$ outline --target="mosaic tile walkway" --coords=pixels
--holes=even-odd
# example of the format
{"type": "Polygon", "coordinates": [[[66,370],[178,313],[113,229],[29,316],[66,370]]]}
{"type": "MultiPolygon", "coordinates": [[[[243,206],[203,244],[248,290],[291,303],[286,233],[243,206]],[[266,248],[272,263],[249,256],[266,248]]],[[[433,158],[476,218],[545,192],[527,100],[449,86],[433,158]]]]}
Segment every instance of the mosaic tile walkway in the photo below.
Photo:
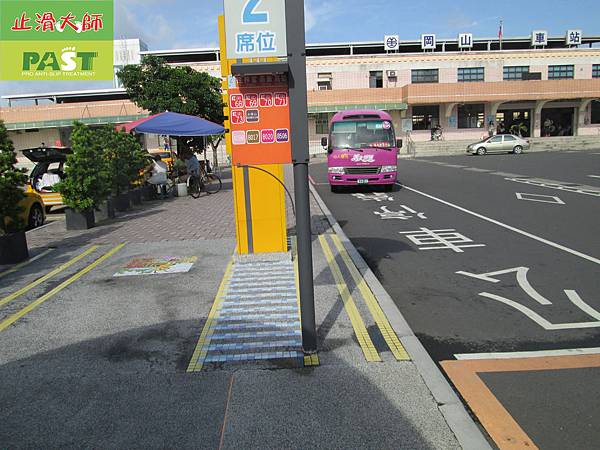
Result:
{"type": "Polygon", "coordinates": [[[189,366],[187,372],[219,368],[230,365],[252,363],[276,367],[304,367],[304,356],[302,349],[300,317],[296,289],[296,277],[294,263],[290,261],[276,261],[274,262],[238,262],[230,266],[226,274],[189,366]]]}

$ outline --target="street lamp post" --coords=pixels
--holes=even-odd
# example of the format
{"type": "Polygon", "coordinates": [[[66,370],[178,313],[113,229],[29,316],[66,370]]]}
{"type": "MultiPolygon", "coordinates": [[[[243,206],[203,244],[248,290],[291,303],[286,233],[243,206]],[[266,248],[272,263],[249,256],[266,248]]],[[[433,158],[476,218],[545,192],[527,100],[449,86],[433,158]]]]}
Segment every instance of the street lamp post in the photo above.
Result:
{"type": "Polygon", "coordinates": [[[286,0],[286,27],[289,73],[290,122],[291,127],[292,154],[296,211],[296,220],[298,263],[303,349],[307,353],[314,353],[317,349],[317,342],[315,317],[311,226],[308,175],[309,152],[308,131],[308,120],[304,15],[304,0],[286,0]]]}

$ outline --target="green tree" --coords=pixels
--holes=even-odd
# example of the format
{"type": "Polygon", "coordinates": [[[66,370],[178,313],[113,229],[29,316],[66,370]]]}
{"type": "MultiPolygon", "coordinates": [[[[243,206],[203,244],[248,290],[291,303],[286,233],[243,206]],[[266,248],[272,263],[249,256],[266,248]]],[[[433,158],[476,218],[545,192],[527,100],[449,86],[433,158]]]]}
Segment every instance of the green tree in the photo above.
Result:
{"type": "Polygon", "coordinates": [[[119,194],[130,188],[132,184],[140,180],[141,176],[140,171],[144,169],[147,162],[147,154],[142,148],[135,136],[124,132],[118,132],[113,129],[109,139],[109,144],[106,148],[105,154],[111,169],[112,179],[112,193],[119,194]]]}
{"type": "MultiPolygon", "coordinates": [[[[206,73],[197,71],[188,66],[178,67],[169,66],[160,58],[153,56],[146,56],[140,65],[127,65],[118,74],[131,100],[140,107],[148,110],[153,114],[168,111],[196,116],[222,125],[224,119],[221,86],[221,80],[206,73]]],[[[179,139],[177,144],[186,147],[191,146],[200,147],[200,140],[191,140],[187,139],[179,139]]],[[[215,155],[220,138],[210,138],[209,142],[215,155]]]]}
{"type": "Polygon", "coordinates": [[[72,153],[67,158],[65,172],[65,179],[55,187],[61,194],[66,205],[76,211],[83,212],[96,207],[107,197],[110,192],[111,175],[104,153],[110,133],[107,127],[94,130],[81,123],[75,122],[71,138],[72,153]]]}
{"type": "Polygon", "coordinates": [[[17,161],[13,143],[9,138],[4,122],[0,120],[0,234],[8,234],[23,229],[25,225],[19,215],[24,209],[18,204],[25,197],[23,187],[27,181],[27,176],[24,170],[16,168],[17,161]]]}

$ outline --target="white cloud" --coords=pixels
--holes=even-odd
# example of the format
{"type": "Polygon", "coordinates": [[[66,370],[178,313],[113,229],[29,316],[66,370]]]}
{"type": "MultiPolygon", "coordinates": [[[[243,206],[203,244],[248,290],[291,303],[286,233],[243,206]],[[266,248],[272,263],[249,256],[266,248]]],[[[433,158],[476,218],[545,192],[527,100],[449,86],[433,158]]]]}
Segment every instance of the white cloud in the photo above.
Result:
{"type": "Polygon", "coordinates": [[[336,1],[326,1],[319,4],[316,4],[315,0],[310,0],[305,3],[305,30],[309,31],[326,21],[336,16],[341,9],[341,5],[336,1]]]}

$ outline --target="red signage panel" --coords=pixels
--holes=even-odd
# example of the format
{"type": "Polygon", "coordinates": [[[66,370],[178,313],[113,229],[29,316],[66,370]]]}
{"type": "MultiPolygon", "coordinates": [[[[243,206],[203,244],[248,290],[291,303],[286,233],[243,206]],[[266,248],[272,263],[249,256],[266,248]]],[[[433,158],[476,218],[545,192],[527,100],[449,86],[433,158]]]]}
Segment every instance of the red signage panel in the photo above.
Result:
{"type": "Polygon", "coordinates": [[[285,164],[292,162],[291,153],[289,103],[287,75],[257,75],[236,77],[235,86],[229,86],[231,135],[232,139],[232,162],[236,165],[285,164]]]}

